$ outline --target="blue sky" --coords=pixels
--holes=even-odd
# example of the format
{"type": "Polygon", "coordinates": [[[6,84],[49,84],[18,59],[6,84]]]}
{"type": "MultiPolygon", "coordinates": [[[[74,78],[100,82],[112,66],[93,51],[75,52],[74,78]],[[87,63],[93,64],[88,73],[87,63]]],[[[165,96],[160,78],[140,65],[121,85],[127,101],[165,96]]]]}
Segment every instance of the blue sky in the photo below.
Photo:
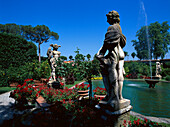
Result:
{"type": "MultiPolygon", "coordinates": [[[[145,13],[147,16],[147,24],[153,23],[157,21],[161,24],[164,20],[170,22],[170,14],[169,16],[170,8],[170,0],[107,0],[47,0],[0,0],[0,24],[13,23],[20,25],[30,25],[34,26],[39,25],[45,25],[49,27],[53,31],[59,33],[59,40],[55,41],[51,40],[47,43],[43,43],[41,46],[41,55],[46,56],[47,49],[51,43],[60,45],[62,46],[58,49],[62,55],[69,57],[70,55],[75,56],[76,47],[80,48],[80,53],[85,55],[89,54],[93,55],[98,52],[99,48],[102,46],[105,34],[109,25],[107,22],[106,14],[110,11],[115,10],[120,14],[120,26],[121,24],[123,34],[127,37],[127,43],[124,49],[126,51],[130,54],[135,51],[131,41],[135,39],[136,31],[146,24],[146,20],[145,13]]],[[[170,53],[168,53],[167,58],[170,58],[170,53]]],[[[130,55],[129,60],[132,59],[130,55]]],[[[124,59],[127,60],[127,58],[124,59]]]]}

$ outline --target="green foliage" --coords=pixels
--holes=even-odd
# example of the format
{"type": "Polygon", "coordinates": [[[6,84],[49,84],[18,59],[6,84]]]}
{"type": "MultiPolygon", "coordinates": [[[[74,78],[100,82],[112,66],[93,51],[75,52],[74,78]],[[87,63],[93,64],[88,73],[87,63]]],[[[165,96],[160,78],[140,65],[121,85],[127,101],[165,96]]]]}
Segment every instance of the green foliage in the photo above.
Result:
{"type": "Polygon", "coordinates": [[[165,78],[165,80],[170,81],[170,75],[167,75],[165,78]]]}
{"type": "Polygon", "coordinates": [[[136,54],[134,51],[131,55],[133,59],[135,59],[133,58],[137,55],[136,54]]]}
{"type": "Polygon", "coordinates": [[[170,62],[165,62],[167,63],[163,63],[163,68],[162,69],[161,76],[166,80],[170,81],[170,62]]]}
{"type": "Polygon", "coordinates": [[[151,56],[151,58],[158,59],[156,58],[161,57],[163,59],[168,51],[169,50],[168,47],[170,44],[170,35],[169,31],[168,31],[170,27],[167,21],[166,21],[161,24],[158,22],[152,23],[147,27],[148,26],[144,26],[139,30],[137,31],[136,36],[137,38],[138,36],[138,41],[136,40],[132,40],[133,44],[134,47],[137,52],[137,56],[140,60],[143,59],[147,59],[149,58],[148,49],[148,41],[149,41],[151,56]],[[148,28],[148,31],[147,30],[148,28]],[[147,34],[148,33],[148,36],[147,34]]]}
{"type": "Polygon", "coordinates": [[[67,57],[65,56],[60,56],[60,59],[64,60],[63,61],[67,60],[67,57]]]}
{"type": "Polygon", "coordinates": [[[74,60],[73,59],[73,56],[71,54],[69,57],[70,61],[74,60]]]}
{"type": "Polygon", "coordinates": [[[0,82],[0,86],[9,86],[7,85],[11,82],[19,82],[17,83],[21,84],[23,83],[25,79],[30,78],[30,79],[32,78],[38,80],[40,80],[42,78],[47,78],[47,80],[50,76],[50,72],[51,73],[50,67],[47,60],[41,63],[41,64],[36,60],[32,61],[34,62],[24,63],[26,64],[18,67],[14,67],[11,65],[7,68],[9,69],[1,69],[0,72],[0,76],[1,74],[0,79],[1,79],[0,82]]]}
{"type": "Polygon", "coordinates": [[[24,39],[20,37],[12,35],[11,35],[0,33],[0,46],[1,44],[0,53],[0,61],[3,69],[4,68],[6,69],[10,66],[8,65],[12,65],[14,67],[18,67],[25,64],[25,63],[30,62],[35,59],[36,59],[37,53],[37,49],[34,43],[30,42],[28,42],[24,39]]]}
{"type": "Polygon", "coordinates": [[[124,68],[125,68],[126,75],[131,74],[138,74],[138,79],[139,77],[139,76],[143,75],[144,76],[149,76],[150,72],[149,64],[148,66],[146,63],[138,62],[125,62],[124,68]]]}
{"type": "Polygon", "coordinates": [[[12,34],[14,35],[18,35],[25,39],[30,40],[34,42],[39,43],[39,49],[38,47],[39,53],[39,62],[41,62],[40,45],[44,42],[48,42],[49,38],[50,39],[58,40],[59,36],[58,34],[52,31],[50,31],[50,30],[47,26],[43,25],[38,25],[34,27],[30,25],[25,25],[27,26],[22,25],[10,24],[4,24],[6,25],[0,24],[0,34],[1,32],[4,33],[12,34]]]}

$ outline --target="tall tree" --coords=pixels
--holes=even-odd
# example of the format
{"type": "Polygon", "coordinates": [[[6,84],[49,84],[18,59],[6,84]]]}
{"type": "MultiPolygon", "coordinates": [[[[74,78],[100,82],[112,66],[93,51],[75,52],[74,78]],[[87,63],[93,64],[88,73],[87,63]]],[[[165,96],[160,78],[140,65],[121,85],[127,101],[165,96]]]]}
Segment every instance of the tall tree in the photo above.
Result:
{"type": "Polygon", "coordinates": [[[134,51],[131,55],[134,61],[134,57],[136,56],[136,53],[134,51]]]}
{"type": "Polygon", "coordinates": [[[137,53],[137,57],[141,60],[142,59],[149,59],[148,47],[146,31],[146,27],[144,26],[139,30],[137,31],[136,36],[137,38],[138,36],[138,41],[136,40],[132,40],[133,44],[133,46],[134,46],[137,53]]]}
{"type": "Polygon", "coordinates": [[[29,25],[28,26],[24,26],[22,27],[25,34],[25,36],[27,39],[35,42],[38,43],[39,58],[39,62],[41,62],[41,59],[40,46],[43,42],[48,42],[50,38],[51,39],[58,40],[59,36],[58,34],[52,31],[50,31],[50,30],[47,26],[43,25],[38,25],[35,27],[33,27],[29,25]]]}
{"type": "Polygon", "coordinates": [[[166,21],[161,24],[158,22],[152,23],[148,26],[148,30],[146,26],[142,27],[138,32],[137,30],[136,37],[138,37],[138,41],[136,40],[132,40],[133,44],[134,47],[137,52],[137,57],[140,59],[148,59],[149,57],[148,46],[151,46],[150,47],[150,52],[151,58],[158,59],[158,57],[164,58],[166,53],[168,52],[170,43],[170,35],[169,31],[168,31],[170,27],[167,21],[166,21]],[[148,32],[148,36],[147,34],[148,32]],[[149,45],[148,44],[149,42],[149,45]]]}
{"type": "Polygon", "coordinates": [[[48,39],[58,40],[59,36],[58,34],[50,30],[47,26],[43,25],[38,25],[34,27],[30,25],[25,25],[27,26],[22,25],[10,24],[4,24],[6,25],[0,24],[0,32],[13,34],[16,35],[20,35],[22,37],[32,41],[38,43],[39,58],[39,62],[41,62],[41,59],[40,46],[43,42],[47,42],[50,40],[48,39]]]}

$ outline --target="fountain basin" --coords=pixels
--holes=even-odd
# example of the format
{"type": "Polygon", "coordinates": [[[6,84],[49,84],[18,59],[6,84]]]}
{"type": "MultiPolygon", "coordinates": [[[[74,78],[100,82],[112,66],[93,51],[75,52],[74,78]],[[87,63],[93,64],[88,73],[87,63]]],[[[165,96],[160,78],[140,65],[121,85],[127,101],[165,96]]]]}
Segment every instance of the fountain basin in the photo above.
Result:
{"type": "Polygon", "coordinates": [[[151,79],[145,79],[146,83],[149,84],[149,88],[155,88],[155,84],[159,82],[159,80],[151,79]]]}

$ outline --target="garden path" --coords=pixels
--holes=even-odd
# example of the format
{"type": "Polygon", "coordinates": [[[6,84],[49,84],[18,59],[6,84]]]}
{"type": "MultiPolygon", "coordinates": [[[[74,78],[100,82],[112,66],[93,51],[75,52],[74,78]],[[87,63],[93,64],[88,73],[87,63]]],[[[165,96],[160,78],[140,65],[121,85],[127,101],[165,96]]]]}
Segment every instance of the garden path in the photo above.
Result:
{"type": "Polygon", "coordinates": [[[12,98],[9,98],[10,92],[6,92],[8,93],[1,94],[0,97],[0,123],[1,125],[4,120],[8,120],[12,118],[13,118],[14,111],[13,106],[15,102],[16,101],[12,98]]]}

